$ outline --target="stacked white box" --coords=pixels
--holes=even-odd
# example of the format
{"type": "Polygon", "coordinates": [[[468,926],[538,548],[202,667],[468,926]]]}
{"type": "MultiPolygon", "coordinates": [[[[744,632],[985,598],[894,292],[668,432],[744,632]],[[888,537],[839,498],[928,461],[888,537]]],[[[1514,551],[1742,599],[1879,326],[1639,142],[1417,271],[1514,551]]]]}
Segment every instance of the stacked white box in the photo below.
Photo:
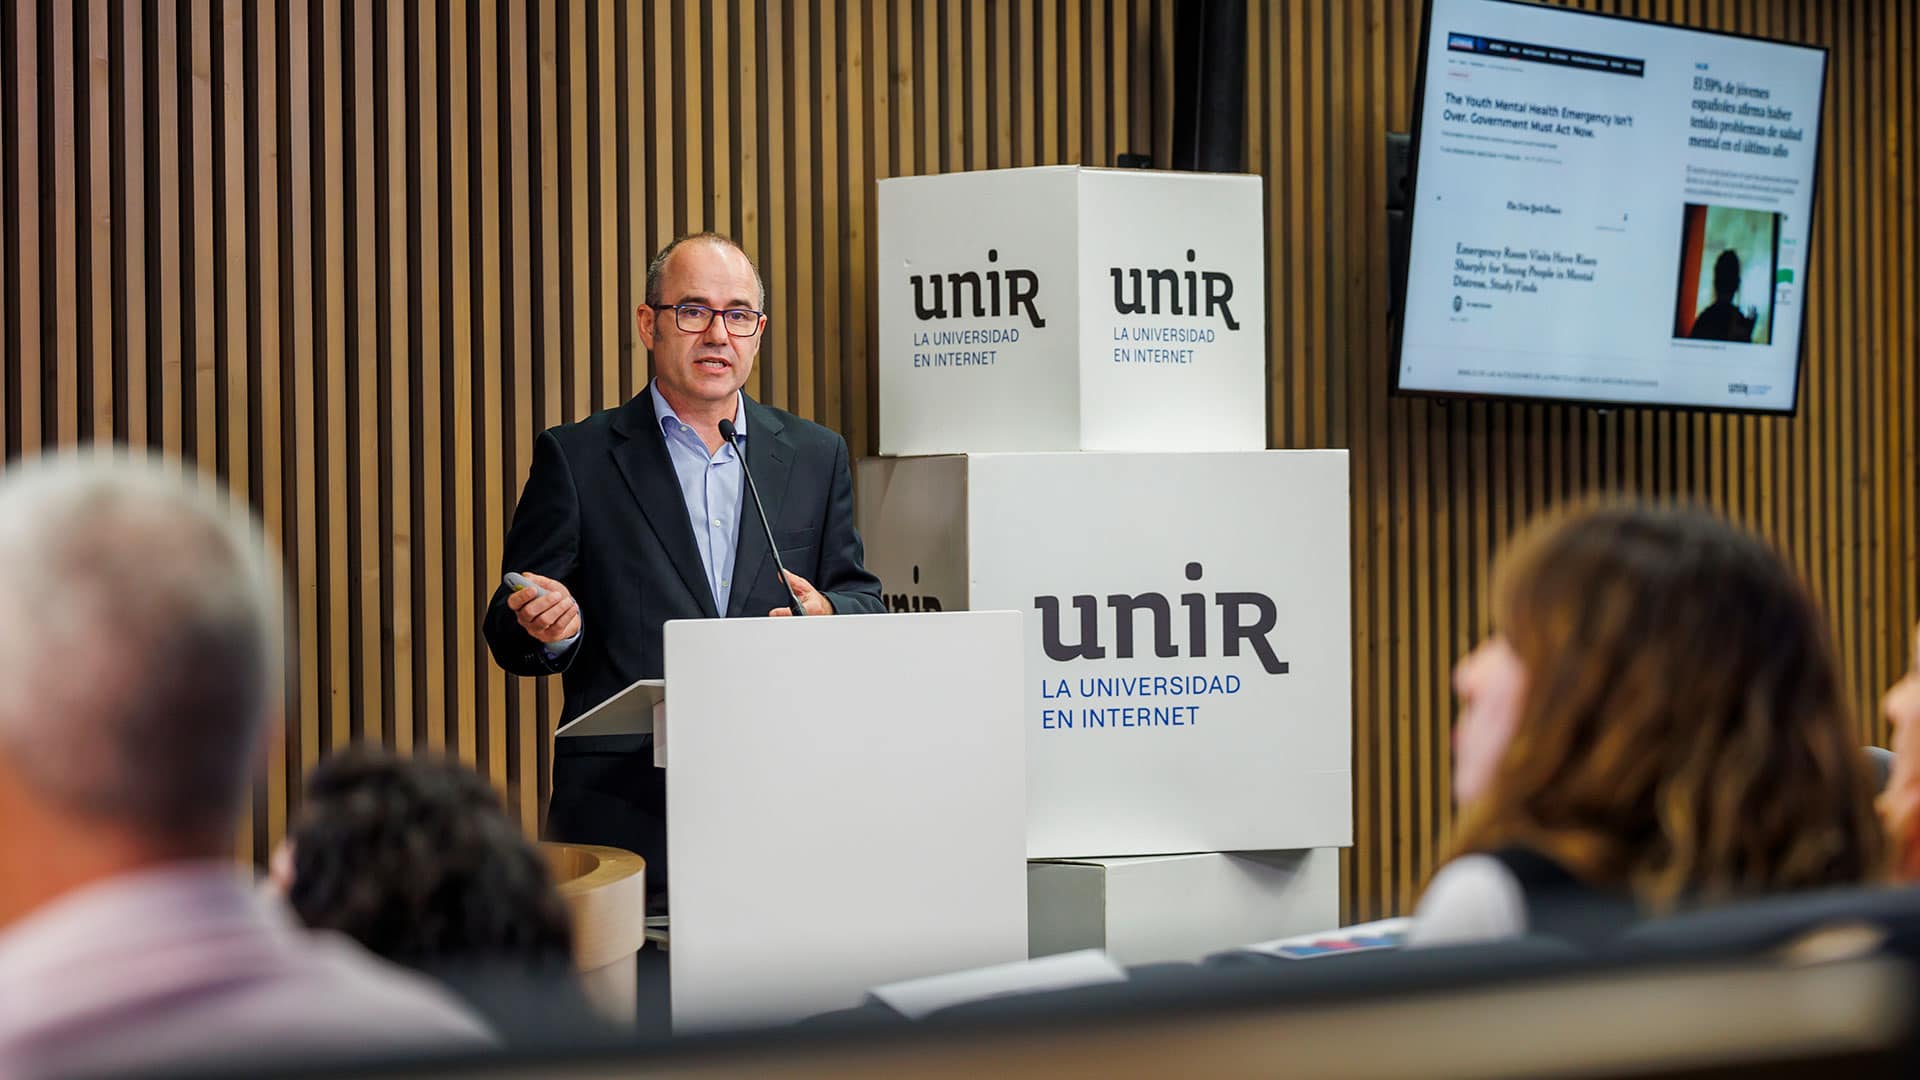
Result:
{"type": "Polygon", "coordinates": [[[858,464],[859,527],[868,544],[867,562],[897,609],[1019,610],[1026,614],[1029,858],[1067,858],[1340,846],[1351,842],[1347,458],[1343,451],[1171,454],[993,454],[867,459],[858,464]]]}
{"type": "Polygon", "coordinates": [[[1259,176],[1178,174],[1065,166],[892,179],[878,183],[880,453],[891,456],[994,451],[1259,449],[1265,447],[1265,292],[1259,176]]]}
{"type": "Polygon", "coordinates": [[[1338,851],[1330,847],[1306,850],[1035,861],[1028,866],[1029,953],[1033,958],[1089,948],[1103,949],[1119,963],[1189,962],[1249,943],[1324,930],[1338,924],[1338,851]]]}
{"type": "Polygon", "coordinates": [[[1032,868],[1031,883],[1098,874],[1100,889],[1040,890],[1055,925],[1099,925],[1117,955],[1152,955],[1185,938],[1172,924],[1151,928],[1157,896],[1188,887],[1228,910],[1267,888],[1275,909],[1303,919],[1337,909],[1337,852],[1352,840],[1350,595],[1347,461],[1345,451],[1265,451],[1265,338],[1262,224],[1259,178],[1055,168],[888,180],[880,184],[881,457],[858,464],[859,528],[893,610],[1017,609],[1027,615],[1028,858],[1077,861],[1079,870],[1032,868]],[[1315,873],[1233,873],[1227,889],[1220,858],[1152,858],[1150,874],[1126,859],[1258,851],[1315,873]],[[1071,911],[1072,897],[1098,895],[1099,910],[1071,911]]]}

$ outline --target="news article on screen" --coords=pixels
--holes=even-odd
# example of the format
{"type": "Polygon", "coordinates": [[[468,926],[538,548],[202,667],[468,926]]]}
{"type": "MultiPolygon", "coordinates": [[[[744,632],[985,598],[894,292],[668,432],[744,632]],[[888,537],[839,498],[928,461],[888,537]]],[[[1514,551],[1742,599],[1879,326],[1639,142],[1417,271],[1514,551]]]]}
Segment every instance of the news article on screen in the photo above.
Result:
{"type": "Polygon", "coordinates": [[[1781,410],[1794,403],[1817,125],[1825,57],[1819,50],[1493,0],[1434,0],[1421,109],[1412,238],[1398,383],[1403,389],[1591,401],[1781,410]]]}

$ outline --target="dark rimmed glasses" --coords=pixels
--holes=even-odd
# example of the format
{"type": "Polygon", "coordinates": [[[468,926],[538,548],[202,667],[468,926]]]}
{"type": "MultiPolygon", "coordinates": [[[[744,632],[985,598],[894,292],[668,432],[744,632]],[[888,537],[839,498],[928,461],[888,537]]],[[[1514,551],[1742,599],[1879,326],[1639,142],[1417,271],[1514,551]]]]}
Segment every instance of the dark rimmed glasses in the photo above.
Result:
{"type": "Polygon", "coordinates": [[[673,312],[676,327],[683,332],[691,334],[706,333],[717,315],[728,334],[734,337],[751,337],[760,331],[767,317],[765,312],[749,309],[718,309],[696,304],[661,305],[657,310],[673,312]]]}

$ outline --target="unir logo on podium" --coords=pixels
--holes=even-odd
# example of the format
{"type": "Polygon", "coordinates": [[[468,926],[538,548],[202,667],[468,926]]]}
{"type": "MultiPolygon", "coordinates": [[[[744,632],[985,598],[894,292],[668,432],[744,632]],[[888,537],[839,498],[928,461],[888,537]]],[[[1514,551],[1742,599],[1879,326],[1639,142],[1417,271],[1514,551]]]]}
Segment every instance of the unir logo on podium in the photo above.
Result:
{"type": "MultiPolygon", "coordinates": [[[[1105,597],[1106,608],[1113,613],[1113,659],[1132,659],[1135,655],[1136,614],[1144,610],[1151,615],[1154,656],[1161,658],[1179,657],[1184,645],[1187,657],[1207,657],[1209,646],[1209,597],[1201,592],[1182,593],[1178,599],[1186,615],[1186,638],[1176,643],[1171,605],[1167,596],[1156,591],[1136,594],[1113,594],[1105,597]]],[[[1243,645],[1250,646],[1269,675],[1288,673],[1290,664],[1277,656],[1270,639],[1279,617],[1275,601],[1265,593],[1216,591],[1211,598],[1218,611],[1221,656],[1239,657],[1243,645]]],[[[1043,651],[1054,662],[1103,659],[1109,655],[1100,635],[1100,598],[1087,593],[1071,597],[1079,621],[1078,642],[1063,644],[1061,625],[1061,597],[1036,595],[1034,602],[1041,615],[1043,651]]],[[[1204,572],[1200,562],[1188,562],[1184,574],[1189,581],[1198,581],[1204,572]]]]}

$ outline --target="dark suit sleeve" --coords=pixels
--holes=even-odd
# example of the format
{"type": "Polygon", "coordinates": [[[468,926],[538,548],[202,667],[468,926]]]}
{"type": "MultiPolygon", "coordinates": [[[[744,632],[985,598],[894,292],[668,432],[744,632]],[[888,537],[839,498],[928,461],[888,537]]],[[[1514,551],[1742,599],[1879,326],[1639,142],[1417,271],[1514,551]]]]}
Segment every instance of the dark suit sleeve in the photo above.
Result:
{"type": "Polygon", "coordinates": [[[835,436],[835,454],[820,549],[820,579],[813,584],[831,601],[835,614],[881,613],[885,610],[879,579],[865,569],[863,545],[854,523],[853,491],[846,442],[835,436]]]}
{"type": "MultiPolygon", "coordinates": [[[[578,598],[579,502],[572,475],[558,440],[549,430],[535,440],[532,465],[504,544],[502,575],[510,571],[537,573],[563,582],[578,598]]],[[[522,628],[506,603],[508,591],[504,583],[496,588],[483,621],[483,632],[493,656],[503,669],[517,675],[538,676],[564,671],[581,649],[578,641],[557,660],[549,660],[541,643],[522,628]]],[[[592,613],[582,609],[582,637],[591,632],[592,613]]]]}

